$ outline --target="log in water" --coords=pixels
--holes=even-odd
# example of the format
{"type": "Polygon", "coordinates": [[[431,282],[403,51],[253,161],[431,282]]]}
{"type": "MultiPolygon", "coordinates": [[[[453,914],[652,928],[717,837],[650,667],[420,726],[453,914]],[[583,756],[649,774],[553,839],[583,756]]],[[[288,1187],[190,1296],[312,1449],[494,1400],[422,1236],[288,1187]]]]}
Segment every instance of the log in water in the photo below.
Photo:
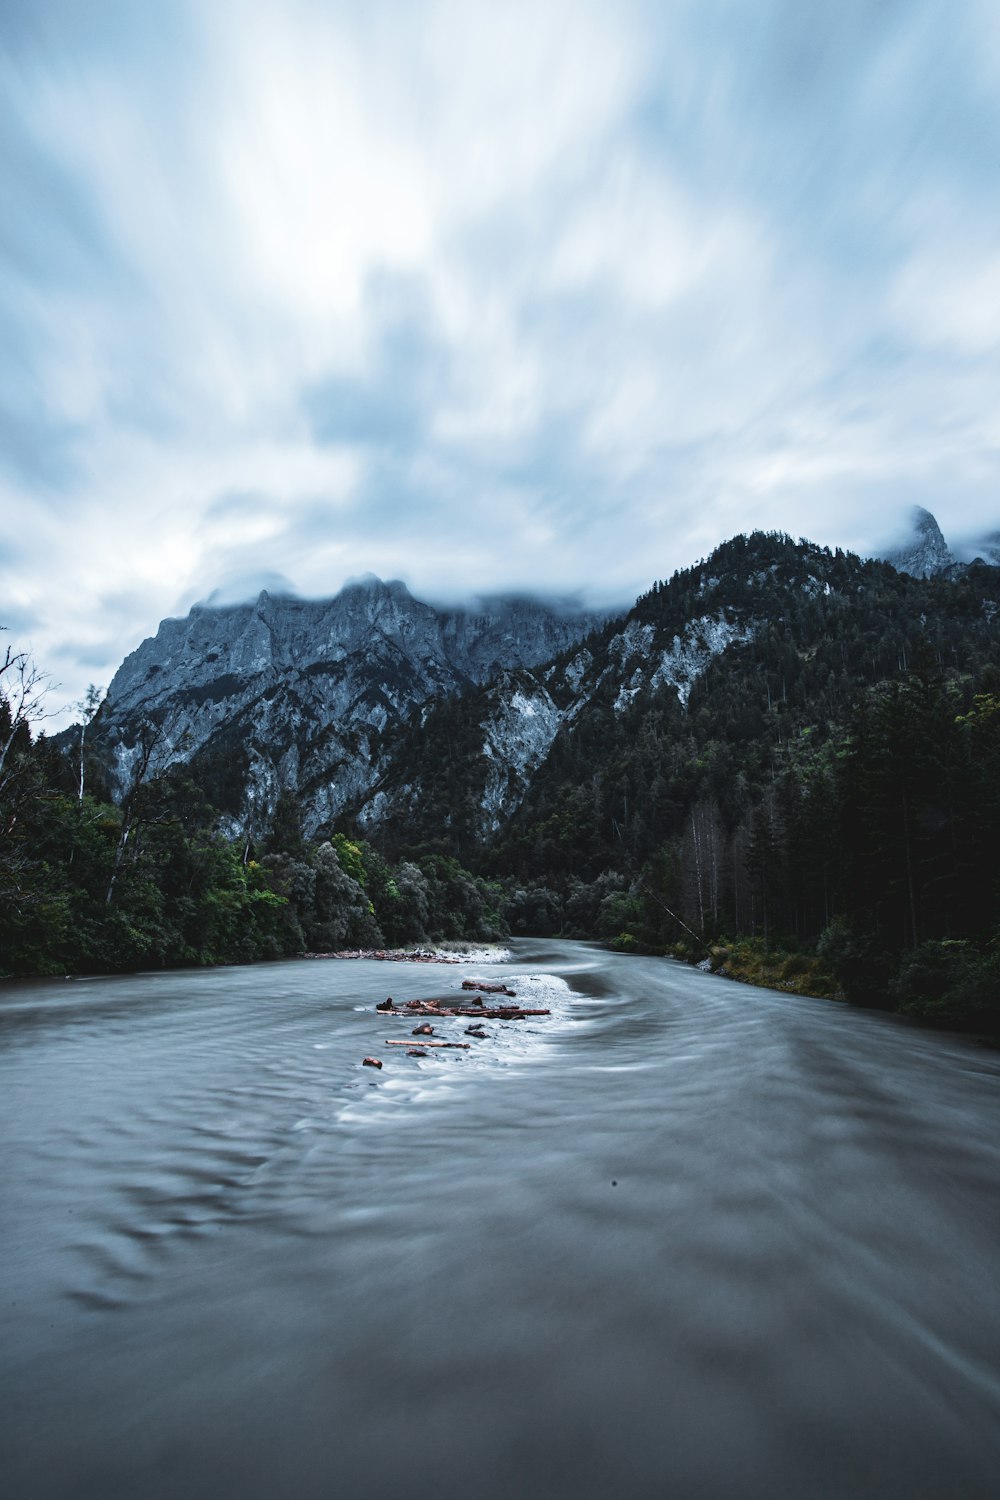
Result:
{"type": "MultiPolygon", "coordinates": [[[[314,963],[5,987],[0,991],[0,1113],[6,1157],[2,1191],[0,1377],[3,1492],[14,1500],[164,1500],[182,1495],[227,1500],[492,1497],[994,1497],[1000,1465],[998,1238],[1000,1057],[973,1044],[825,1003],[750,989],[664,961],[605,954],[582,944],[516,943],[510,966],[400,967],[392,981],[399,1001],[460,993],[463,977],[510,983],[524,1005],[551,1008],[551,1016],[494,1027],[470,1052],[443,1049],[421,1057],[385,1047],[384,964],[314,963]],[[532,983],[543,972],[570,985],[532,983]]],[[[441,1018],[434,1036],[459,1041],[467,1021],[441,1018]]]]}

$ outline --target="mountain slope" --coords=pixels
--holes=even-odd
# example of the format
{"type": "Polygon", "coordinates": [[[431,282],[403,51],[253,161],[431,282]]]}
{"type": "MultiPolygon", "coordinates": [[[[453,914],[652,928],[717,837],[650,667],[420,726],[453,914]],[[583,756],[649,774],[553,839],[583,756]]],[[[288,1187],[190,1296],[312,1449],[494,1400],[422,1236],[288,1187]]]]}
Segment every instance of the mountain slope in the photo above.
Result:
{"type": "Polygon", "coordinates": [[[925,644],[956,667],[990,652],[1000,576],[995,568],[960,565],[927,580],[775,533],[732,538],[700,563],[651,588],[625,617],[605,620],[523,599],[488,600],[478,611],[440,610],[412,598],[403,585],[367,578],[318,604],[261,595],[255,604],[226,609],[195,608],[185,620],[169,620],[121,666],[91,737],[123,792],[153,727],[151,774],[183,764],[229,833],[259,833],[267,827],[281,790],[295,792],[307,835],[351,818],[361,833],[387,848],[436,847],[476,863],[495,845],[496,858],[529,867],[514,845],[543,845],[554,817],[588,870],[644,854],[666,835],[706,774],[692,768],[691,743],[711,740],[720,805],[740,800],[719,767],[741,784],[758,775],[771,746],[807,731],[817,743],[839,723],[865,684],[903,673],[925,644]],[[745,742],[745,766],[737,767],[724,747],[745,742]]]}
{"type": "Polygon", "coordinates": [[[955,565],[956,560],[946,542],[938,522],[931,512],[920,506],[914,506],[911,513],[911,534],[907,541],[885,554],[883,560],[887,561],[899,571],[920,578],[929,578],[943,573],[955,565]]]}
{"type": "Polygon", "coordinates": [[[505,676],[429,711],[388,747],[378,788],[355,808],[361,830],[388,848],[438,847],[528,878],[537,870],[592,879],[603,869],[633,867],[682,831],[693,806],[708,798],[731,834],[772,772],[776,756],[812,752],[838,731],[866,686],[902,675],[928,653],[953,672],[997,659],[1000,574],[993,568],[972,568],[955,578],[923,580],[898,573],[892,567],[769,533],[728,541],[702,563],[651,589],[622,621],[613,621],[548,666],[505,676]]]}
{"type": "Polygon", "coordinates": [[[113,785],[121,795],[133,775],[144,738],[155,737],[149,771],[153,774],[180,763],[187,764],[210,800],[235,826],[258,825],[269,816],[281,788],[299,793],[307,832],[321,827],[367,790],[376,772],[383,734],[404,724],[425,703],[487,680],[498,671],[535,666],[582,637],[600,618],[520,596],[485,600],[475,609],[437,609],[413,598],[403,584],[368,578],[349,584],[332,600],[312,602],[261,594],[255,603],[225,608],[195,607],[185,619],[168,620],[124,662],[112,682],[91,741],[104,755],[113,785]]]}

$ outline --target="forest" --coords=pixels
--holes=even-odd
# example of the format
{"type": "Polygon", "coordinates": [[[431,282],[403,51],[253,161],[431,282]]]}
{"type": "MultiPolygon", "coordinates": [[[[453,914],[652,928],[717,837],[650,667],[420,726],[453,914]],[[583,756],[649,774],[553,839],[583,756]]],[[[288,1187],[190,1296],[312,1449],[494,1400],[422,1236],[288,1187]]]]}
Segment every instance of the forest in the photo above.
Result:
{"type": "MultiPolygon", "coordinates": [[[[707,561],[654,586],[637,604],[632,618],[655,627],[664,641],[696,615],[717,606],[754,621],[753,638],[720,654],[692,689],[686,708],[670,685],[642,693],[620,712],[614,676],[559,736],[520,809],[495,841],[476,839],[477,757],[483,693],[442,703],[400,761],[436,767],[421,801],[376,834],[384,853],[435,847],[502,881],[511,931],[598,937],[621,948],[671,952],[734,976],[970,1024],[993,1025],[1000,1008],[1000,637],[1000,569],[979,565],[930,581],[908,577],[889,566],[770,533],[724,543],[707,561]]],[[[611,625],[593,648],[600,659],[617,627],[611,625]]]]}
{"type": "MultiPolygon", "coordinates": [[[[294,794],[283,793],[262,836],[228,841],[196,767],[177,765],[112,801],[100,757],[88,750],[87,721],[57,742],[35,732],[22,689],[32,664],[8,651],[0,688],[0,969],[14,975],[248,961],[335,949],[528,934],[592,937],[615,947],[673,954],[725,974],[988,1030],[1000,1022],[1000,678],[1000,569],[974,565],[954,577],[923,580],[773,533],[735,539],[640,598],[632,615],[667,639],[708,602],[754,622],[751,637],[716,656],[683,703],[669,684],[643,690],[622,711],[610,680],[560,732],[519,809],[495,838],[483,839],[477,819],[483,689],[442,700],[398,748],[397,760],[423,791],[408,813],[371,829],[350,816],[312,841],[303,837],[294,794]]],[[[614,634],[612,623],[589,644],[598,659],[614,634]]]]}

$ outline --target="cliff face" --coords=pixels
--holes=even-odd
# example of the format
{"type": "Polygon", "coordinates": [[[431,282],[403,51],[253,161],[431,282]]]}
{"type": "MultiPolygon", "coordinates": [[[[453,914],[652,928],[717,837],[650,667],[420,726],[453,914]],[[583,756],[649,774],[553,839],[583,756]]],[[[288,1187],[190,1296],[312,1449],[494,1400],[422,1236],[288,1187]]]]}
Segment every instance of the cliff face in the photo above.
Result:
{"type": "Polygon", "coordinates": [[[463,817],[474,840],[490,840],[522,805],[559,735],[607,715],[619,720],[644,696],[666,689],[685,709],[692,690],[718,656],[753,639],[762,619],[781,608],[788,591],[810,597],[829,591],[828,563],[817,549],[799,549],[737,540],[673,584],[618,619],[562,612],[531,598],[497,598],[472,609],[439,610],[412,597],[403,585],[369,578],[348,585],[335,599],[314,603],[262,594],[255,603],[229,608],[195,607],[186,619],[168,620],[125,661],[113,681],[94,738],[102,741],[119,793],[129,784],[144,724],[159,733],[150,770],[185,762],[231,833],[265,827],[282,788],[296,791],[310,836],[349,809],[369,832],[384,822],[400,827],[428,817],[430,828],[463,817]],[[461,807],[452,806],[461,781],[461,807]]]}
{"type": "Polygon", "coordinates": [[[704,561],[653,587],[631,610],[544,667],[500,674],[486,686],[428,706],[419,722],[387,745],[378,782],[352,811],[368,837],[391,851],[411,846],[445,847],[468,863],[488,848],[492,867],[532,879],[541,869],[556,868],[567,877],[592,880],[627,840],[638,860],[653,854],[668,827],[677,840],[702,837],[676,818],[694,786],[714,819],[752,782],[773,787],[776,770],[825,747],[816,763],[827,775],[845,725],[876,684],[905,679],[925,662],[947,661],[955,672],[970,672],[995,658],[1000,578],[994,569],[955,565],[928,581],[858,557],[769,532],[732,538],[704,561]]]}
{"type": "Polygon", "coordinates": [[[884,554],[883,559],[900,571],[919,578],[946,577],[955,578],[965,573],[970,565],[977,561],[993,567],[1000,566],[1000,530],[971,538],[967,536],[957,544],[958,556],[948,545],[935,517],[923,507],[913,506],[909,539],[884,554]]]}
{"type": "Polygon", "coordinates": [[[918,578],[928,578],[939,575],[955,565],[956,560],[948,546],[935,517],[923,507],[914,506],[911,517],[912,535],[903,545],[885,554],[884,560],[892,564],[897,570],[918,578]]]}
{"type": "Polygon", "coordinates": [[[425,703],[486,681],[501,671],[532,667],[552,659],[601,622],[599,616],[565,611],[531,598],[503,597],[481,601],[475,609],[437,609],[414,598],[402,583],[367,578],[348,584],[334,599],[313,602],[262,593],[254,603],[224,608],[196,606],[185,619],[169,619],[123,663],[111,684],[94,738],[103,746],[117,791],[127,786],[143,726],[153,725],[157,738],[150,769],[154,773],[178,762],[196,763],[217,804],[240,827],[268,815],[280,788],[300,793],[306,831],[312,833],[373,785],[384,735],[408,721],[425,703]]]}
{"type": "Polygon", "coordinates": [[[491,842],[548,773],[549,754],[558,738],[579,734],[594,744],[608,740],[607,723],[624,722],[631,709],[661,694],[673,698],[685,713],[693,690],[721,655],[749,643],[792,594],[812,599],[831,595],[830,558],[819,549],[766,539],[730,543],[731,559],[722,548],[661,592],[644,597],[622,618],[609,620],[593,637],[542,668],[500,672],[483,691],[468,693],[456,704],[430,705],[420,722],[389,745],[372,791],[355,809],[359,824],[372,836],[381,825],[403,842],[408,831],[430,841],[440,829],[458,830],[459,846],[491,842]],[[447,759],[461,769],[442,779],[438,769],[447,759]]]}
{"type": "Polygon", "coordinates": [[[905,662],[924,626],[926,575],[983,592],[971,611],[989,622],[997,611],[991,588],[970,565],[954,562],[933,517],[922,511],[913,548],[895,558],[897,571],[771,533],[733,538],[704,561],[656,586],[625,615],[605,619],[516,596],[483,601],[473,608],[439,609],[413,598],[404,585],[367,578],[347,585],[335,599],[313,602],[263,594],[252,604],[225,608],[195,607],[186,619],[168,620],[122,664],[88,740],[103,754],[118,795],[130,785],[142,744],[155,736],[150,773],[183,764],[228,833],[265,832],[281,790],[296,793],[308,837],[349,813],[371,837],[434,843],[444,829],[462,850],[487,844],[571,762],[580,778],[592,779],[593,769],[573,744],[621,756],[655,707],[668,702],[677,734],[708,678],[745,658],[750,662],[734,695],[734,715],[757,699],[756,657],[784,651],[773,682],[781,697],[809,663],[827,650],[831,631],[841,643],[819,691],[836,696],[837,684],[862,670],[849,654],[856,645],[868,673],[890,634],[891,660],[905,662]],[[897,630],[902,598],[914,614],[912,632],[897,630]]]}

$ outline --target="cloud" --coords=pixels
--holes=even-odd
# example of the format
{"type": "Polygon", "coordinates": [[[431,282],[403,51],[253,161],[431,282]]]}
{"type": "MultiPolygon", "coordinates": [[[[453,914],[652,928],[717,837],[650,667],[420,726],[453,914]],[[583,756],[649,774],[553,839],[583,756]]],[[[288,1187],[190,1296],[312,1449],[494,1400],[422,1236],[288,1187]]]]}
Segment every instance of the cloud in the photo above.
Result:
{"type": "Polygon", "coordinates": [[[936,512],[947,536],[995,529],[1000,468],[1000,295],[995,247],[1000,241],[1000,27],[987,0],[947,12],[931,0],[847,0],[821,14],[792,0],[651,0],[347,5],[329,0],[236,0],[165,7],[10,0],[0,42],[0,495],[0,593],[9,620],[78,697],[93,674],[103,680],[163,615],[270,578],[316,595],[369,568],[435,598],[524,587],[620,602],[735,531],[762,524],[861,549],[877,546],[915,500],[936,512]]]}
{"type": "Polygon", "coordinates": [[[284,575],[273,570],[261,569],[249,573],[235,574],[222,578],[219,584],[203,602],[206,606],[217,607],[239,604],[255,600],[265,591],[274,596],[295,595],[296,591],[294,584],[284,575]]]}

